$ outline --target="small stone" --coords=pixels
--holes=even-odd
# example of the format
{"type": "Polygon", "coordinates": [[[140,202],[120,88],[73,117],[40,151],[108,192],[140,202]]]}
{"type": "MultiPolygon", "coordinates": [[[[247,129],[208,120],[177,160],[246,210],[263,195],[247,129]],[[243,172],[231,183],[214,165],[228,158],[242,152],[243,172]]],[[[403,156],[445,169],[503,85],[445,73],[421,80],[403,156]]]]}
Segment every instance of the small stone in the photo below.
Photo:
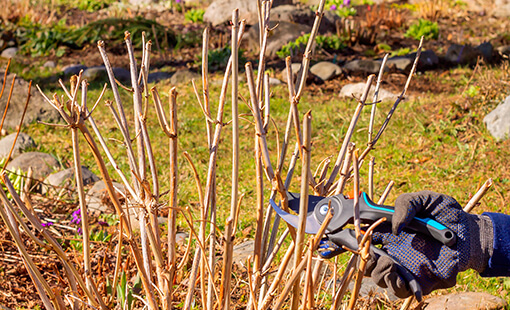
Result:
{"type": "Polygon", "coordinates": [[[20,155],[15,158],[8,164],[7,169],[11,171],[15,171],[19,169],[26,172],[32,167],[33,173],[33,178],[41,180],[60,167],[60,165],[54,157],[49,154],[38,152],[28,152],[20,155]]]}
{"type": "Polygon", "coordinates": [[[94,67],[90,67],[85,69],[83,73],[83,78],[89,81],[101,80],[102,79],[107,79],[106,67],[102,66],[96,66],[94,67]]]}
{"type": "Polygon", "coordinates": [[[160,71],[162,72],[155,72],[149,73],[148,78],[147,76],[148,83],[155,83],[163,80],[167,80],[171,78],[172,77],[172,73],[166,72],[160,71]]]}
{"type": "MultiPolygon", "coordinates": [[[[86,194],[86,201],[87,207],[91,215],[97,215],[103,213],[112,213],[113,210],[110,210],[107,204],[103,203],[109,200],[109,196],[104,181],[101,180],[94,183],[94,185],[89,190],[86,194]]],[[[124,193],[125,189],[124,185],[119,183],[113,182],[114,188],[119,192],[124,193]]]]}
{"type": "Polygon", "coordinates": [[[43,65],[44,68],[54,68],[56,67],[56,63],[54,61],[48,60],[50,61],[46,61],[43,65]]]}
{"type": "Polygon", "coordinates": [[[410,71],[412,67],[414,61],[410,58],[406,56],[396,56],[398,57],[393,57],[388,59],[386,64],[388,68],[394,67],[398,70],[406,72],[410,71]]]}
{"type": "Polygon", "coordinates": [[[18,48],[16,47],[8,47],[1,52],[0,57],[8,59],[10,58],[14,58],[16,55],[18,51],[18,48]]]}
{"type": "MultiPolygon", "coordinates": [[[[343,86],[340,92],[339,97],[346,97],[351,98],[354,96],[359,99],[362,95],[366,86],[366,83],[362,83],[347,84],[343,86]]],[[[378,100],[383,101],[391,101],[397,99],[398,95],[384,89],[380,87],[378,95],[378,100]]],[[[376,88],[372,85],[368,96],[369,100],[373,100],[372,99],[376,88]]]]}
{"type": "Polygon", "coordinates": [[[483,56],[481,52],[477,49],[469,45],[452,44],[448,49],[446,55],[444,56],[446,61],[456,65],[472,65],[476,64],[479,56],[483,56]]]}
{"type": "Polygon", "coordinates": [[[237,264],[245,264],[248,257],[253,255],[254,247],[254,240],[248,240],[234,246],[233,249],[233,262],[237,264]]]}
{"type": "MultiPolygon", "coordinates": [[[[63,187],[69,187],[73,184],[75,184],[75,172],[74,174],[75,167],[69,168],[50,175],[46,178],[42,187],[41,191],[44,195],[51,188],[56,188],[56,191],[58,191],[63,187]]],[[[100,180],[100,178],[94,174],[86,167],[82,166],[82,177],[83,185],[87,186],[86,185],[94,183],[100,180]]]]}
{"type": "MultiPolygon", "coordinates": [[[[83,77],[89,81],[104,80],[108,79],[108,75],[105,66],[97,66],[95,67],[91,67],[86,69],[83,74],[83,77]]],[[[116,79],[120,81],[127,82],[131,81],[130,71],[126,69],[119,67],[111,68],[116,79]]]]}
{"type": "Polygon", "coordinates": [[[504,102],[497,106],[495,109],[485,116],[483,120],[488,130],[495,139],[500,140],[504,140],[510,138],[510,95],[504,101],[504,102]]]}
{"type": "Polygon", "coordinates": [[[113,67],[112,70],[114,75],[117,80],[125,82],[130,82],[131,80],[131,75],[130,71],[124,68],[120,67],[113,67]]]}
{"type": "Polygon", "coordinates": [[[317,76],[324,81],[326,81],[334,78],[338,76],[342,73],[342,69],[337,65],[330,62],[324,61],[323,61],[314,65],[310,68],[310,72],[315,75],[317,76]]]}
{"type": "Polygon", "coordinates": [[[493,45],[489,42],[485,42],[476,47],[476,48],[482,55],[485,61],[491,63],[494,59],[494,50],[493,45]]]}
{"type": "MultiPolygon", "coordinates": [[[[11,157],[13,158],[17,156],[27,149],[36,147],[34,140],[27,134],[21,132],[17,138],[11,157]]],[[[5,137],[0,140],[0,158],[4,158],[8,156],[13,143],[17,133],[13,133],[5,137]]]]}
{"type": "MultiPolygon", "coordinates": [[[[436,68],[439,63],[439,58],[436,53],[432,50],[426,50],[421,52],[420,58],[418,63],[418,67],[417,69],[421,71],[429,69],[433,69],[436,68]]],[[[413,63],[416,57],[417,53],[415,52],[408,55],[413,61],[413,63]]]]}
{"type": "Polygon", "coordinates": [[[88,67],[80,64],[71,64],[73,65],[69,65],[62,68],[63,72],[66,76],[78,75],[81,70],[86,70],[87,68],[88,67]]]}
{"type": "Polygon", "coordinates": [[[380,61],[370,60],[353,60],[353,61],[346,63],[343,67],[343,69],[347,70],[347,71],[360,73],[373,74],[378,74],[379,71],[381,66],[381,62],[380,61]]]}
{"type": "Polygon", "coordinates": [[[179,232],[177,233],[176,234],[176,243],[179,244],[184,244],[189,237],[189,235],[187,233],[183,232],[179,232]]]}
{"type": "Polygon", "coordinates": [[[282,84],[282,83],[283,82],[278,79],[273,77],[269,77],[269,84],[270,86],[274,86],[282,84]]]}
{"type": "Polygon", "coordinates": [[[497,48],[497,50],[500,54],[501,55],[509,56],[510,54],[510,45],[505,45],[507,46],[501,46],[497,48]]]}
{"type": "Polygon", "coordinates": [[[425,299],[423,309],[430,310],[441,310],[445,309],[452,310],[490,310],[503,309],[507,306],[507,302],[503,299],[486,293],[470,292],[459,293],[436,296],[425,299]]]}
{"type": "MultiPolygon", "coordinates": [[[[300,63],[292,63],[291,66],[291,67],[293,79],[294,83],[301,68],[302,64],[300,63]]],[[[284,83],[287,83],[287,70],[288,69],[284,68],[281,73],[281,76],[284,83]]]]}

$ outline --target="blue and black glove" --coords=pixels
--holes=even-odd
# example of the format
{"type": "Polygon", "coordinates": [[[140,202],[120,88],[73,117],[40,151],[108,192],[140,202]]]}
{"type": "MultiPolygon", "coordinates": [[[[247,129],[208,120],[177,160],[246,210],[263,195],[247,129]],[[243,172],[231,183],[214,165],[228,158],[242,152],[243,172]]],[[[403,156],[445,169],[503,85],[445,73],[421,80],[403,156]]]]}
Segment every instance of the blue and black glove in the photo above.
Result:
{"type": "MultiPolygon", "coordinates": [[[[484,215],[475,215],[464,212],[456,200],[449,196],[429,191],[404,194],[398,197],[395,203],[395,213],[391,223],[380,225],[373,234],[373,244],[383,244],[382,249],[412,273],[422,288],[423,294],[427,295],[435,290],[455,286],[457,274],[468,269],[474,269],[480,273],[484,271],[493,251],[493,226],[489,217],[484,215]],[[449,247],[429,237],[412,233],[404,229],[416,215],[425,218],[430,217],[441,223],[453,231],[457,237],[455,245],[449,247]]],[[[375,283],[383,288],[387,288],[398,297],[403,298],[413,295],[404,279],[397,271],[395,264],[390,258],[373,254],[367,265],[366,275],[371,276],[375,283]]]]}

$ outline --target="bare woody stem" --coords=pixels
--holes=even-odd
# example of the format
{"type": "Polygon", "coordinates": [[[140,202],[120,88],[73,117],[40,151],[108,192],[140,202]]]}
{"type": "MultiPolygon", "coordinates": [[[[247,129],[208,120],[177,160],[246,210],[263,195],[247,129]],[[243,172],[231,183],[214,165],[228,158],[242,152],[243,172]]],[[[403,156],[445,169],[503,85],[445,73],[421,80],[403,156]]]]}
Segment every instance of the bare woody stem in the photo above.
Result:
{"type": "Polygon", "coordinates": [[[493,182],[491,178],[489,178],[480,188],[477,192],[469,201],[463,209],[464,212],[470,213],[473,209],[479,202],[493,184],[493,182]]]}
{"type": "Polygon", "coordinates": [[[361,112],[365,104],[372,82],[374,78],[374,75],[369,75],[366,85],[357,107],[352,118],[347,132],[345,136],[340,150],[329,179],[325,186],[325,190],[328,191],[330,187],[333,183],[339,171],[342,162],[347,151],[348,146],[352,136],[361,112]]]}
{"type": "MultiPolygon", "coordinates": [[[[299,222],[296,237],[296,245],[294,255],[294,269],[296,270],[302,259],[301,257],[304,245],[305,229],[308,206],[308,202],[309,184],[308,186],[311,156],[311,112],[309,111],[303,116],[303,139],[304,139],[302,147],[303,151],[301,182],[299,214],[299,222]]],[[[291,309],[297,309],[299,304],[300,286],[298,282],[293,289],[291,309]]]]}

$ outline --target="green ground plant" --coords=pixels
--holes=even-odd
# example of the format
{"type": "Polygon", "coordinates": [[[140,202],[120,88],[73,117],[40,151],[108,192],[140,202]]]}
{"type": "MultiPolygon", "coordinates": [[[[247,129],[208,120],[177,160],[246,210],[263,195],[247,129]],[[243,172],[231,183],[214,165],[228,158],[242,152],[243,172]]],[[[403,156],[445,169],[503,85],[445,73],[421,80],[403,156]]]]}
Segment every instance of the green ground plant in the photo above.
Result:
{"type": "Polygon", "coordinates": [[[409,37],[418,40],[423,36],[425,40],[437,39],[439,35],[439,27],[437,22],[433,22],[429,20],[425,19],[417,19],[419,20],[411,24],[405,34],[405,37],[409,37]]]}
{"type": "Polygon", "coordinates": [[[58,23],[49,25],[44,25],[33,23],[23,18],[16,27],[10,26],[14,28],[17,39],[18,37],[21,52],[33,56],[46,56],[53,55],[60,57],[65,54],[67,49],[72,46],[76,46],[72,39],[69,36],[72,30],[66,24],[66,20],[62,19],[58,23]]]}
{"type": "MultiPolygon", "coordinates": [[[[346,39],[342,37],[335,35],[318,35],[315,40],[316,42],[316,49],[318,50],[322,49],[331,52],[337,51],[341,50],[346,47],[345,43],[346,39]]],[[[283,46],[280,50],[276,52],[276,55],[282,59],[288,56],[293,56],[301,54],[304,50],[310,36],[308,33],[304,35],[299,37],[294,41],[292,41],[283,46]]]]}
{"type": "Polygon", "coordinates": [[[186,11],[184,16],[186,21],[195,23],[202,22],[203,22],[203,18],[205,13],[205,10],[203,9],[197,9],[193,8],[186,11]]]}

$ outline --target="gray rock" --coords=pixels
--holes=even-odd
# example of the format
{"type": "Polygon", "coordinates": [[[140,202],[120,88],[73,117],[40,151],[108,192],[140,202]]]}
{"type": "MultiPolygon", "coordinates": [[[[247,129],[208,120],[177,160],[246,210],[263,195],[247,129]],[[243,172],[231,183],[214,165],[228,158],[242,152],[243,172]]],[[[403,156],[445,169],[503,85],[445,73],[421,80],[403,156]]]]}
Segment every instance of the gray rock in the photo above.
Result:
{"type": "MultiPolygon", "coordinates": [[[[86,194],[86,201],[87,207],[91,215],[97,216],[98,214],[105,213],[114,213],[114,210],[110,210],[108,204],[104,203],[110,199],[107,192],[105,183],[101,180],[94,183],[94,185],[89,190],[86,194]]],[[[125,189],[124,185],[119,183],[113,182],[113,186],[119,191],[117,192],[124,193],[125,189]]]]}
{"type": "MultiPolygon", "coordinates": [[[[58,122],[61,118],[59,114],[50,104],[45,101],[34,85],[32,84],[30,101],[24,118],[23,125],[28,125],[36,121],[53,122],[58,122]]],[[[26,102],[28,93],[28,83],[20,78],[16,78],[13,93],[5,121],[4,128],[11,129],[18,127],[26,102]]],[[[0,100],[0,111],[4,111],[7,101],[8,96],[4,95],[0,100]]],[[[5,88],[10,90],[12,79],[12,75],[8,75],[5,88]]],[[[4,75],[0,71],[0,76],[4,75]]]]}
{"type": "Polygon", "coordinates": [[[94,67],[90,67],[85,69],[83,73],[83,78],[89,81],[94,81],[103,79],[107,79],[107,75],[106,70],[104,66],[96,66],[94,67]]]}
{"type": "Polygon", "coordinates": [[[354,60],[347,63],[343,66],[343,70],[344,69],[351,72],[363,73],[368,74],[378,74],[379,71],[381,66],[381,62],[376,60],[370,60],[366,59],[368,60],[354,60]]]}
{"type": "Polygon", "coordinates": [[[444,56],[446,61],[452,64],[465,65],[475,65],[479,56],[483,56],[481,52],[477,49],[469,45],[452,44],[448,49],[445,56],[444,56]]]}
{"type": "MultiPolygon", "coordinates": [[[[404,56],[399,56],[393,57],[388,59],[387,64],[388,67],[394,66],[397,69],[406,72],[410,71],[418,53],[414,52],[404,56]]],[[[419,61],[417,66],[417,70],[422,71],[430,69],[436,68],[439,63],[439,58],[434,51],[430,50],[425,50],[421,52],[419,61]]]]}
{"type": "MultiPolygon", "coordinates": [[[[97,66],[93,67],[88,67],[83,73],[83,77],[89,81],[104,80],[108,79],[108,75],[104,66],[97,66]]],[[[112,68],[114,76],[117,80],[125,82],[129,82],[131,79],[130,75],[130,71],[126,69],[118,67],[112,68]]]]}
{"type": "Polygon", "coordinates": [[[386,64],[388,68],[392,68],[393,67],[397,69],[398,70],[407,72],[411,70],[414,60],[409,57],[405,56],[398,56],[387,59],[386,64]]]}
{"type": "MultiPolygon", "coordinates": [[[[432,50],[425,50],[421,52],[420,58],[418,64],[418,70],[423,70],[436,68],[436,67],[439,63],[439,58],[436,53],[432,50]]],[[[414,60],[416,56],[416,52],[409,54],[409,56],[414,62],[414,60]]]]}
{"type": "MultiPolygon", "coordinates": [[[[56,188],[57,193],[61,187],[71,187],[75,182],[75,178],[74,167],[72,167],[53,174],[49,175],[45,180],[41,190],[44,195],[47,192],[52,188],[56,188]]],[[[83,184],[86,185],[94,183],[100,180],[100,178],[94,174],[86,167],[82,166],[82,176],[83,184]]]]}
{"type": "Polygon", "coordinates": [[[155,4],[159,1],[153,0],[129,0],[129,4],[133,6],[139,6],[143,7],[148,6],[154,4],[155,4]]]}
{"type": "Polygon", "coordinates": [[[56,159],[52,156],[48,154],[39,152],[28,152],[20,155],[13,159],[7,166],[7,170],[14,171],[20,169],[26,173],[31,167],[33,171],[33,178],[41,180],[43,179],[54,171],[59,169],[60,165],[56,159]]]}
{"type": "MultiPolygon", "coordinates": [[[[20,132],[13,150],[12,157],[13,158],[17,156],[25,150],[29,148],[32,148],[36,146],[34,140],[27,134],[20,132]]],[[[0,140],[0,158],[4,158],[8,156],[13,143],[17,133],[13,133],[5,137],[0,140]]]]}
{"type": "Polygon", "coordinates": [[[494,7],[495,9],[493,11],[494,15],[498,17],[509,17],[510,15],[510,0],[494,0],[494,7]]]}
{"type": "Polygon", "coordinates": [[[253,255],[254,247],[254,240],[248,240],[236,245],[234,245],[233,250],[233,262],[237,264],[245,264],[248,257],[253,255]]]}
{"type": "Polygon", "coordinates": [[[187,233],[183,232],[179,232],[177,233],[176,234],[176,243],[179,244],[184,244],[189,237],[189,235],[187,233]]]}
{"type": "Polygon", "coordinates": [[[492,136],[498,140],[504,140],[510,137],[510,95],[504,101],[504,102],[499,105],[491,112],[484,117],[484,122],[488,130],[492,136]]]}
{"type": "MultiPolygon", "coordinates": [[[[239,9],[239,14],[240,20],[245,19],[248,25],[252,25],[258,22],[257,3],[256,1],[235,0],[215,0],[206,10],[204,16],[204,21],[215,26],[222,24],[231,20],[232,18],[232,11],[237,8],[239,9]]],[[[292,0],[275,0],[273,3],[273,8],[285,4],[292,4],[292,0]]]]}
{"type": "Polygon", "coordinates": [[[48,60],[50,61],[46,61],[43,65],[44,68],[54,68],[56,67],[56,63],[54,61],[48,60]]]}
{"type": "MultiPolygon", "coordinates": [[[[88,210],[90,215],[97,216],[103,213],[107,213],[111,214],[116,213],[111,205],[111,201],[106,188],[105,182],[101,180],[96,182],[95,182],[91,189],[87,192],[86,197],[87,210],[88,210]]],[[[131,227],[136,230],[140,228],[138,216],[140,209],[131,206],[128,210],[128,215],[130,219],[131,227]]],[[[118,197],[121,197],[121,193],[125,193],[125,188],[123,184],[119,183],[113,182],[113,185],[117,192],[118,197]]],[[[161,225],[168,220],[164,217],[158,217],[158,224],[161,225]]]]}
{"type": "Polygon", "coordinates": [[[8,47],[1,52],[0,57],[8,59],[10,58],[14,58],[16,55],[18,51],[18,48],[16,47],[8,47]]]}
{"type": "Polygon", "coordinates": [[[283,82],[278,79],[273,77],[269,77],[269,84],[270,86],[274,86],[282,84],[282,83],[283,82]]]}
{"type": "MultiPolygon", "coordinates": [[[[341,90],[339,96],[342,97],[347,97],[352,98],[353,95],[359,99],[363,93],[364,89],[365,89],[366,83],[360,82],[362,83],[348,84],[344,85],[341,90]]],[[[398,95],[384,89],[380,87],[378,96],[378,100],[383,101],[392,101],[396,99],[398,95]]],[[[376,88],[372,85],[368,96],[368,100],[372,100],[376,88]]]]}
{"type": "Polygon", "coordinates": [[[166,80],[170,79],[172,77],[172,73],[166,72],[151,72],[153,73],[149,73],[148,78],[147,76],[148,83],[155,83],[159,81],[166,80]]]}
{"type": "Polygon", "coordinates": [[[187,69],[183,69],[176,72],[172,75],[170,79],[170,83],[173,85],[183,84],[190,83],[191,80],[199,80],[201,79],[201,75],[197,73],[191,71],[187,69]]]}
{"type": "MultiPolygon", "coordinates": [[[[298,24],[305,25],[312,27],[315,20],[315,12],[308,7],[304,6],[304,7],[292,5],[288,4],[275,7],[271,9],[271,20],[283,22],[282,21],[298,24]]],[[[338,15],[333,13],[334,12],[326,11],[321,21],[321,24],[319,28],[319,33],[324,33],[336,31],[336,22],[342,20],[338,15]]]]}
{"type": "Polygon", "coordinates": [[[74,75],[78,75],[81,70],[84,70],[84,72],[87,68],[88,67],[80,64],[71,64],[73,65],[69,65],[62,68],[64,75],[69,76],[74,75]]]}
{"type": "Polygon", "coordinates": [[[425,299],[423,309],[430,310],[441,310],[445,309],[452,310],[486,310],[505,309],[507,302],[503,299],[486,293],[470,292],[459,293],[436,296],[425,299]]]}
{"type": "Polygon", "coordinates": [[[510,45],[505,45],[507,46],[501,46],[496,49],[500,55],[510,56],[510,45]]]}
{"type": "Polygon", "coordinates": [[[481,54],[486,62],[492,62],[494,59],[494,49],[491,43],[487,42],[485,42],[476,47],[476,48],[481,54]]]}
{"type": "MultiPolygon", "coordinates": [[[[293,78],[294,83],[295,82],[297,78],[297,76],[301,68],[302,64],[300,63],[292,63],[291,66],[293,78]]],[[[287,68],[283,69],[281,74],[283,82],[285,83],[289,82],[287,80],[287,68]]]]}
{"type": "Polygon", "coordinates": [[[342,73],[342,69],[337,65],[330,62],[324,61],[323,61],[314,65],[310,68],[310,72],[315,75],[317,76],[324,81],[326,81],[334,78],[338,76],[342,73]]]}
{"type": "Polygon", "coordinates": [[[120,67],[115,67],[113,68],[112,68],[115,78],[120,81],[126,82],[130,82],[131,80],[131,75],[130,71],[124,68],[120,67]]]}
{"type": "MultiPolygon", "coordinates": [[[[309,33],[311,27],[307,25],[297,24],[283,21],[279,23],[276,21],[270,21],[270,27],[274,29],[269,33],[266,51],[266,55],[272,57],[276,56],[276,52],[280,50],[285,45],[303,35],[309,33]],[[277,24],[279,27],[274,28],[277,24]]],[[[253,51],[258,51],[259,47],[259,29],[258,23],[248,30],[242,43],[244,47],[253,51]]],[[[302,46],[302,51],[296,51],[297,54],[302,54],[306,46],[302,46]]]]}

